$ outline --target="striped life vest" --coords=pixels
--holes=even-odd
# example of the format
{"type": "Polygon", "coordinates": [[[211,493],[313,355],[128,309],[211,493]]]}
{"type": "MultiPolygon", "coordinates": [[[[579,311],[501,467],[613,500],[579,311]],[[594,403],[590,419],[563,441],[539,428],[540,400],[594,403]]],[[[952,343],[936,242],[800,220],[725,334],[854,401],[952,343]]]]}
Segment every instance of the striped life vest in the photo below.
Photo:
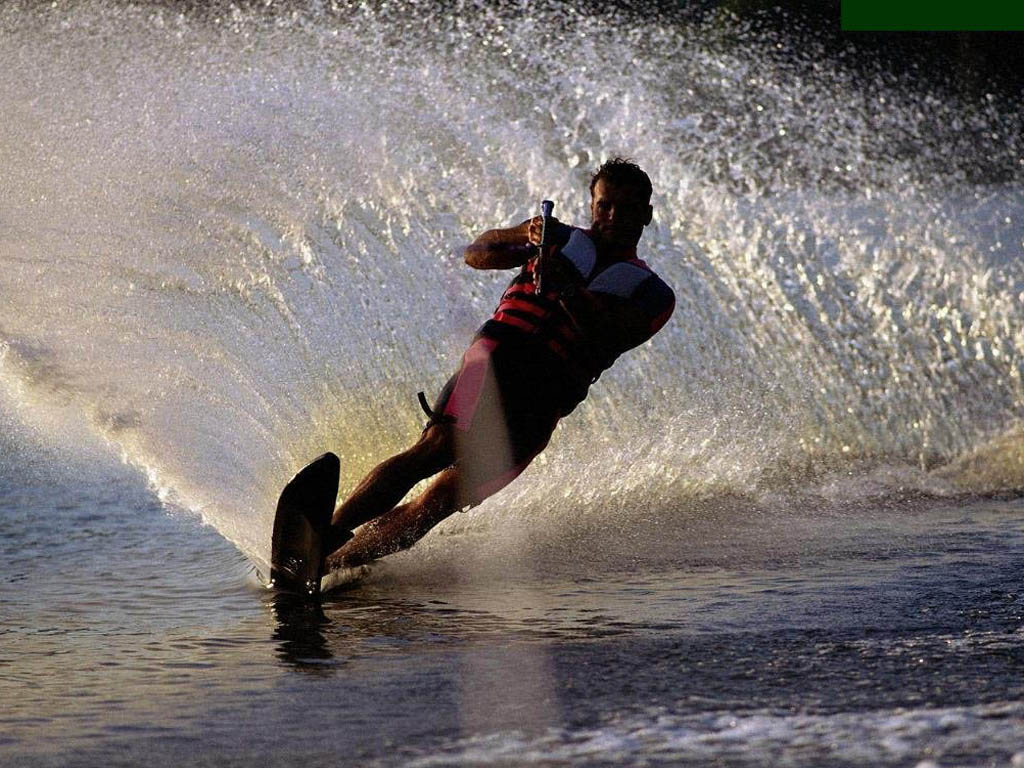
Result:
{"type": "MultiPolygon", "coordinates": [[[[567,364],[569,373],[587,387],[626,350],[602,351],[586,337],[561,306],[556,292],[547,290],[540,296],[535,289],[534,263],[531,259],[508,285],[493,316],[481,329],[482,334],[492,336],[505,335],[513,329],[532,338],[546,347],[567,364]]],[[[636,303],[650,321],[650,337],[665,324],[674,307],[674,295],[669,287],[634,253],[599,270],[596,248],[585,230],[574,228],[567,244],[561,249],[561,253],[575,269],[583,286],[592,292],[621,297],[636,303]]]]}

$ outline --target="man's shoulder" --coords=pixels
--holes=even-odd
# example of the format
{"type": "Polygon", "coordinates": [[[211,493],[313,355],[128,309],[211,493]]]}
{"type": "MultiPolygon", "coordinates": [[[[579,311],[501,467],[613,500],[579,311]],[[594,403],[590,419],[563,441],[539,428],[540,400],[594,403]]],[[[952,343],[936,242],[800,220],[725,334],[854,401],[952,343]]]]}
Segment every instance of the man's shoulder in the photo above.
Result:
{"type": "Polygon", "coordinates": [[[588,288],[593,291],[629,298],[634,297],[639,293],[650,295],[665,295],[674,296],[672,289],[644,260],[635,257],[614,262],[595,276],[588,288]]]}

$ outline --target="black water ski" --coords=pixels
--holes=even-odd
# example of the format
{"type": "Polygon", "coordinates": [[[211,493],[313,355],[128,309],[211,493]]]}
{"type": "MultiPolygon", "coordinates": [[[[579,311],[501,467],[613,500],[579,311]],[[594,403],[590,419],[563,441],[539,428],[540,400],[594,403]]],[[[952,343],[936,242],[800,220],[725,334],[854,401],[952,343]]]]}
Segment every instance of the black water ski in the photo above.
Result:
{"type": "Polygon", "coordinates": [[[277,507],[273,529],[271,583],[278,588],[313,595],[319,593],[325,558],[329,553],[324,551],[324,538],[329,528],[337,496],[340,473],[340,461],[335,454],[328,452],[319,457],[297,473],[282,491],[277,507]]]}

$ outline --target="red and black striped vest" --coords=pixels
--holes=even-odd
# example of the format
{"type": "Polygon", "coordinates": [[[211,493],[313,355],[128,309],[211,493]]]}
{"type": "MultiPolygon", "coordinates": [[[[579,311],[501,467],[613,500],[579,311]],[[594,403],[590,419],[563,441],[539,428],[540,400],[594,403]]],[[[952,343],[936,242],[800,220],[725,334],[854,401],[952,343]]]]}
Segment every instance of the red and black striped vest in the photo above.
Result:
{"type": "MultiPolygon", "coordinates": [[[[486,335],[515,330],[530,337],[544,346],[565,362],[572,376],[590,383],[612,364],[621,350],[609,358],[607,352],[599,353],[559,304],[557,291],[545,289],[544,294],[537,294],[535,286],[534,263],[531,259],[508,285],[492,317],[480,331],[486,335]]],[[[617,296],[637,302],[651,320],[650,336],[663,326],[674,308],[674,296],[666,284],[633,252],[599,270],[596,248],[586,231],[574,228],[567,244],[561,249],[561,253],[576,270],[582,285],[592,292],[617,296]]]]}

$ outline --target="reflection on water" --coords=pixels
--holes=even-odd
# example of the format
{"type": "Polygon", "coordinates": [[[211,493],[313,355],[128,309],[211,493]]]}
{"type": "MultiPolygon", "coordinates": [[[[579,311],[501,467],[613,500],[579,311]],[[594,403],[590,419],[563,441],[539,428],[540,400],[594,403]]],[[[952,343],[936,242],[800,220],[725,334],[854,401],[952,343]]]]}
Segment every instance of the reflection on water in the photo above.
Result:
{"type": "Polygon", "coordinates": [[[323,630],[330,623],[318,601],[304,596],[275,591],[269,600],[276,626],[273,634],[279,659],[298,669],[315,674],[325,674],[330,671],[324,665],[334,657],[323,630]]]}

